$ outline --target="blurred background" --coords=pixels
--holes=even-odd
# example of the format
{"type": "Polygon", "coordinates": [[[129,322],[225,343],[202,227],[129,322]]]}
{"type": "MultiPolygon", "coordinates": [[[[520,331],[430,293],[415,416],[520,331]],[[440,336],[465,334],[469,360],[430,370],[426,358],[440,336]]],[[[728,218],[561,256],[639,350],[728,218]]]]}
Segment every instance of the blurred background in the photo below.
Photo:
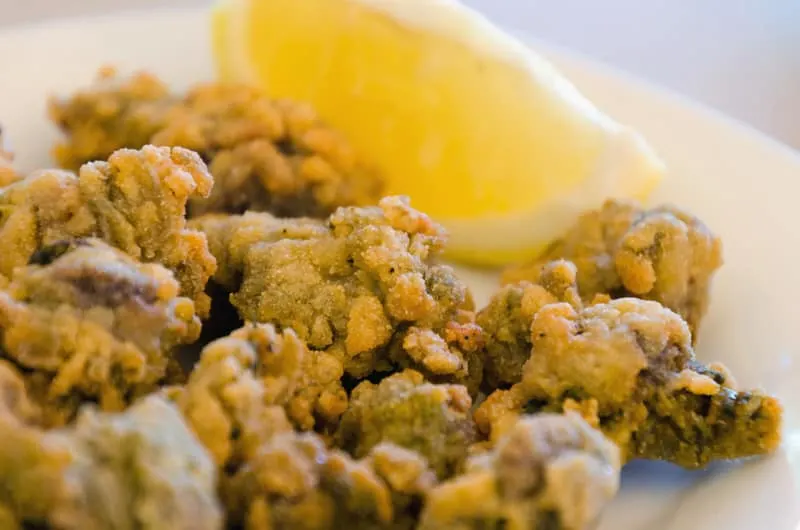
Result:
{"type": "MultiPolygon", "coordinates": [[[[463,0],[503,26],[573,50],[688,96],[732,116],[800,150],[800,0],[603,0],[463,0]]],[[[210,4],[210,0],[0,0],[0,28],[52,18],[163,6],[199,6],[210,4]]]]}

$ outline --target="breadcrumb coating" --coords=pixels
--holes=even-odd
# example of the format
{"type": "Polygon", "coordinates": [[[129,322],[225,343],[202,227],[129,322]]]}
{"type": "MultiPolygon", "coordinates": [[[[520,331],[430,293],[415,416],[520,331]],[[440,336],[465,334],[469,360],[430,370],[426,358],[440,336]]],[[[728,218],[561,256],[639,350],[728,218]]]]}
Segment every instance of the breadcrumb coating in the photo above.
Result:
{"type": "Polygon", "coordinates": [[[504,283],[513,283],[522,280],[537,282],[542,266],[553,260],[564,259],[574,262],[578,270],[577,282],[581,294],[589,300],[600,294],[606,294],[614,298],[629,296],[657,301],[681,315],[688,323],[695,336],[708,306],[710,285],[714,273],[722,264],[722,243],[700,220],[688,213],[671,206],[661,206],[648,210],[634,203],[609,199],[600,210],[585,213],[567,233],[534,262],[509,269],[504,275],[504,283]]]}
{"type": "Polygon", "coordinates": [[[579,310],[584,307],[577,289],[577,269],[571,262],[559,260],[546,264],[542,269],[537,283],[522,282],[504,286],[492,297],[488,305],[478,313],[476,321],[485,333],[484,385],[489,389],[505,388],[521,380],[523,366],[531,355],[531,334],[530,330],[534,317],[542,307],[552,303],[565,302],[579,310]]]}
{"type": "Polygon", "coordinates": [[[16,267],[24,266],[38,249],[60,241],[88,237],[98,237],[141,261],[161,263],[174,272],[181,286],[181,293],[196,301],[200,314],[207,314],[209,301],[203,290],[216,265],[202,233],[186,229],[185,221],[185,202],[193,195],[207,195],[213,183],[205,165],[196,154],[184,149],[147,146],[138,151],[123,149],[112,154],[106,162],[95,162],[84,165],[77,174],[56,170],[38,172],[19,182],[0,189],[0,209],[4,214],[0,220],[0,245],[5,251],[0,258],[0,273],[9,279],[16,267]]]}
{"type": "Polygon", "coordinates": [[[551,304],[540,309],[534,318],[531,328],[531,356],[524,366],[522,380],[508,390],[499,390],[490,395],[475,413],[477,424],[485,432],[503,428],[514,415],[525,412],[574,410],[580,412],[621,447],[625,459],[643,458],[667,460],[688,468],[702,467],[716,459],[732,459],[765,454],[774,450],[780,442],[782,409],[776,399],[755,391],[736,391],[724,373],[704,366],[695,359],[688,327],[679,315],[653,301],[624,298],[578,310],[566,303],[551,304]]]}
{"type": "Polygon", "coordinates": [[[183,146],[197,151],[207,160],[218,183],[208,200],[192,201],[192,213],[266,211],[279,216],[304,216],[325,217],[340,206],[374,204],[381,195],[383,186],[373,170],[364,166],[344,137],[337,131],[323,124],[309,105],[286,100],[273,100],[257,89],[244,85],[206,84],[193,88],[180,104],[174,107],[166,116],[166,125],[150,139],[154,144],[183,146]]]}
{"type": "Polygon", "coordinates": [[[429,492],[418,530],[464,530],[494,528],[505,528],[511,530],[588,530],[594,527],[603,509],[618,491],[620,462],[618,449],[599,432],[592,428],[576,413],[562,415],[544,414],[520,417],[488,453],[473,456],[468,460],[464,474],[439,485],[429,492]]]}
{"type": "Polygon", "coordinates": [[[24,425],[14,425],[7,416],[0,416],[4,434],[0,450],[0,519],[9,529],[43,527],[59,530],[103,530],[112,528],[123,530],[221,530],[223,526],[221,509],[214,495],[216,476],[213,464],[205,451],[188,430],[177,410],[161,398],[150,396],[124,412],[115,414],[99,413],[90,408],[83,410],[75,426],[62,430],[43,431],[24,425]]]}
{"type": "Polygon", "coordinates": [[[315,370],[314,365],[323,365],[333,360],[329,355],[308,351],[290,329],[278,334],[271,325],[250,325],[208,345],[185,386],[166,391],[181,409],[189,424],[210,453],[223,477],[220,493],[227,508],[229,526],[241,525],[248,529],[276,528],[309,529],[365,528],[410,529],[414,526],[424,493],[435,481],[435,476],[421,456],[395,446],[380,444],[358,462],[338,450],[327,448],[322,438],[315,433],[298,433],[293,429],[311,427],[315,418],[337,418],[347,405],[347,396],[338,382],[343,372],[340,365],[334,372],[315,370]]]}
{"type": "Polygon", "coordinates": [[[347,406],[348,397],[340,382],[344,372],[340,363],[329,354],[309,350],[293,331],[287,329],[280,333],[271,325],[249,324],[226,337],[213,342],[205,347],[185,386],[170,391],[200,439],[210,451],[221,468],[248,460],[256,449],[277,432],[292,430],[292,425],[303,430],[317,429],[323,431],[333,429],[347,406]]]}
{"type": "Polygon", "coordinates": [[[400,367],[417,369],[436,382],[468,383],[471,393],[477,390],[482,372],[482,334],[473,321],[472,302],[466,286],[448,266],[433,264],[446,239],[442,228],[425,215],[411,208],[405,198],[387,197],[376,207],[340,209],[325,222],[306,219],[279,220],[260,214],[223,218],[217,216],[195,220],[189,226],[205,231],[220,266],[216,281],[232,290],[231,301],[245,321],[269,322],[286,329],[290,327],[312,348],[332,354],[341,361],[347,373],[358,380],[376,371],[385,372],[400,367]]]}
{"type": "Polygon", "coordinates": [[[377,172],[361,159],[342,135],[322,122],[308,105],[287,100],[273,100],[257,89],[246,85],[215,83],[199,84],[182,96],[170,94],[159,80],[147,73],[119,79],[113,70],[102,70],[97,84],[69,98],[51,100],[50,116],[67,138],[55,148],[55,157],[63,167],[73,168],[85,162],[106,157],[120,147],[139,148],[147,144],[185,147],[198,152],[208,163],[217,182],[210,196],[191,200],[191,213],[195,215],[212,212],[243,213],[248,210],[270,212],[280,216],[328,216],[339,206],[375,204],[382,194],[384,185],[377,172]]]}
{"type": "Polygon", "coordinates": [[[48,103],[49,118],[69,137],[54,146],[53,155],[60,167],[75,170],[87,162],[107,159],[113,152],[123,148],[140,148],[147,144],[154,133],[162,127],[167,110],[176,103],[165,84],[154,75],[144,72],[137,73],[129,77],[119,77],[113,67],[104,67],[98,72],[96,82],[90,87],[79,91],[67,99],[52,98],[48,103]]]}
{"type": "Polygon", "coordinates": [[[96,401],[102,410],[119,411],[141,394],[152,391],[166,378],[174,350],[178,345],[195,341],[201,331],[192,300],[178,296],[178,285],[170,271],[156,264],[141,264],[99,240],[85,239],[45,247],[33,256],[31,265],[17,269],[9,286],[0,293],[0,339],[2,355],[26,371],[29,390],[42,407],[45,425],[61,425],[73,418],[79,406],[86,401],[96,401]]]}
{"type": "Polygon", "coordinates": [[[229,491],[241,508],[229,511],[233,514],[243,514],[242,521],[232,520],[248,530],[274,529],[329,530],[344,528],[356,530],[413,530],[426,494],[435,483],[435,475],[428,470],[424,459],[414,453],[389,444],[377,445],[366,458],[357,461],[335,449],[327,449],[315,434],[284,433],[276,436],[232,479],[229,491]]]}
{"type": "Polygon", "coordinates": [[[14,364],[4,359],[0,359],[0,418],[4,417],[11,421],[33,425],[39,423],[41,416],[40,406],[28,395],[24,376],[14,364]]]}
{"type": "Polygon", "coordinates": [[[461,385],[432,384],[427,382],[421,374],[412,370],[406,370],[383,379],[378,385],[367,381],[360,383],[352,392],[350,406],[344,414],[336,438],[336,445],[359,457],[363,457],[374,447],[382,442],[389,442],[414,451],[425,457],[440,478],[451,476],[458,471],[466,456],[470,445],[476,441],[476,430],[470,412],[472,401],[465,387],[461,385]]]}

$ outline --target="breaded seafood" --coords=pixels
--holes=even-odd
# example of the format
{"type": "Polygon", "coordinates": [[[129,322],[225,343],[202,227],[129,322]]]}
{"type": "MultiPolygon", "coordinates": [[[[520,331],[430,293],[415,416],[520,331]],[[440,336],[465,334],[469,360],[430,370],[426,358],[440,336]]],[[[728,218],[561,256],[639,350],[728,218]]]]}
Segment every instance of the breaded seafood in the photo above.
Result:
{"type": "Polygon", "coordinates": [[[340,416],[347,407],[348,397],[340,382],[343,372],[341,364],[329,354],[308,350],[291,329],[278,333],[272,325],[249,324],[226,337],[215,341],[205,347],[186,384],[168,391],[220,466],[226,466],[249,459],[253,451],[276,432],[292,430],[292,425],[303,430],[317,429],[323,431],[336,425],[340,416]]]}
{"type": "Polygon", "coordinates": [[[338,385],[338,377],[332,384],[326,377],[315,381],[313,358],[330,360],[325,354],[307,351],[291,331],[278,332],[270,325],[249,325],[230,336],[211,343],[204,350],[198,365],[184,386],[166,391],[182,411],[192,429],[211,454],[222,477],[220,493],[227,510],[228,525],[249,529],[278,528],[333,530],[340,528],[373,529],[412,529],[416,522],[424,494],[436,481],[423,456],[390,444],[377,444],[359,461],[336,449],[330,449],[316,433],[298,433],[295,429],[309,426],[309,412],[320,417],[335,418],[346,405],[347,396],[338,385]]]}
{"type": "Polygon", "coordinates": [[[666,460],[688,468],[702,467],[716,459],[733,459],[766,454],[776,449],[780,441],[782,410],[778,400],[757,391],[737,390],[731,376],[719,365],[706,366],[695,359],[688,326],[676,313],[653,301],[623,298],[577,310],[565,302],[544,306],[534,316],[531,328],[531,354],[523,369],[522,380],[507,390],[498,390],[491,394],[476,412],[476,420],[482,430],[496,437],[495,429],[502,433],[504,423],[525,412],[577,410],[621,447],[624,461],[638,458],[666,460]]]}
{"type": "Polygon", "coordinates": [[[415,453],[390,444],[379,444],[362,460],[355,460],[339,450],[326,448],[319,437],[311,433],[284,433],[276,436],[260,449],[253,459],[240,469],[230,481],[227,490],[231,500],[229,506],[229,521],[249,530],[272,528],[304,530],[338,530],[344,528],[356,530],[414,530],[427,493],[436,482],[435,475],[427,468],[425,460],[415,453]]]}
{"type": "Polygon", "coordinates": [[[72,419],[82,403],[95,401],[103,411],[119,411],[139,396],[153,391],[168,375],[174,349],[179,345],[195,341],[201,330],[192,300],[178,296],[179,286],[170,271],[157,264],[142,264],[97,239],[80,239],[44,247],[32,256],[30,265],[16,269],[11,283],[0,292],[0,355],[25,370],[28,389],[42,410],[44,425],[61,425],[72,419]]]}
{"type": "Polygon", "coordinates": [[[185,149],[147,146],[138,151],[123,149],[112,154],[106,162],[96,162],[83,165],[78,174],[57,170],[47,170],[31,174],[23,180],[0,189],[0,208],[4,212],[0,224],[0,246],[4,251],[0,257],[0,273],[9,279],[15,268],[25,265],[37,250],[60,241],[89,237],[98,237],[143,262],[158,262],[172,270],[180,283],[182,294],[195,300],[200,314],[208,312],[209,299],[204,293],[206,283],[215,270],[215,260],[209,252],[204,234],[187,229],[185,223],[185,204],[192,195],[203,196],[210,192],[213,181],[205,165],[196,154],[185,149]]]}
{"type": "Polygon", "coordinates": [[[584,306],[577,289],[577,268],[570,262],[560,260],[551,262],[543,266],[538,278],[538,283],[522,282],[503,286],[490,300],[487,306],[478,313],[476,321],[483,331],[485,340],[484,377],[484,384],[487,389],[505,388],[521,380],[523,366],[531,355],[532,342],[530,329],[534,318],[541,308],[552,303],[564,302],[579,310],[584,306]]]}
{"type": "Polygon", "coordinates": [[[187,147],[199,153],[209,165],[217,183],[210,196],[191,200],[192,215],[213,212],[242,213],[248,210],[270,212],[282,216],[327,216],[340,206],[375,204],[382,194],[383,183],[376,172],[361,159],[342,135],[322,122],[308,105],[286,100],[273,100],[257,89],[246,85],[210,83],[195,86],[185,95],[170,94],[158,79],[146,72],[120,79],[111,69],[103,69],[96,85],[65,99],[53,99],[50,104],[50,116],[67,137],[54,150],[56,158],[63,167],[75,169],[84,162],[105,158],[120,147],[139,148],[147,144],[187,147]]]}
{"type": "Polygon", "coordinates": [[[722,264],[721,241],[700,220],[688,213],[670,206],[661,206],[648,210],[634,203],[609,199],[600,210],[585,213],[569,231],[534,262],[509,269],[504,275],[504,283],[514,283],[524,279],[537,284],[543,266],[554,260],[563,259],[573,262],[577,267],[577,283],[581,294],[589,301],[599,294],[617,298],[629,296],[657,301],[681,315],[688,323],[695,336],[708,306],[710,285],[714,273],[722,264]]]}
{"type": "Polygon", "coordinates": [[[513,423],[489,452],[470,457],[463,474],[439,485],[428,493],[418,530],[475,530],[491,528],[505,528],[511,530],[587,530],[594,528],[602,511],[618,490],[620,461],[618,449],[599,432],[592,428],[576,413],[562,415],[542,414],[521,417],[513,423]]]}
{"type": "Polygon", "coordinates": [[[476,391],[482,374],[482,333],[474,321],[471,297],[466,286],[449,266],[433,263],[445,242],[444,230],[425,215],[411,208],[403,197],[382,198],[379,207],[341,208],[325,222],[306,219],[278,220],[260,213],[227,218],[216,216],[194,219],[189,226],[204,231],[220,266],[217,281],[232,291],[231,301],[245,321],[268,322],[283,328],[291,327],[313,349],[328,352],[341,361],[348,375],[360,379],[374,372],[386,372],[401,368],[414,368],[434,382],[464,383],[472,392],[476,391]]]}
{"type": "Polygon", "coordinates": [[[451,384],[433,384],[425,381],[421,374],[412,370],[406,370],[383,379],[378,385],[367,381],[360,383],[352,392],[350,406],[344,414],[336,436],[336,445],[359,457],[365,456],[373,447],[385,441],[415,451],[426,458],[431,467],[440,478],[449,477],[459,471],[470,447],[477,439],[476,429],[471,414],[472,401],[465,387],[451,384]]]}
{"type": "Polygon", "coordinates": [[[215,496],[216,472],[209,456],[187,428],[176,408],[161,398],[151,395],[121,414],[100,413],[90,407],[82,411],[75,425],[62,430],[44,431],[14,422],[9,416],[0,415],[3,437],[0,441],[0,520],[3,529],[50,528],[58,530],[104,530],[111,529],[174,530],[222,530],[223,514],[215,496]]]}

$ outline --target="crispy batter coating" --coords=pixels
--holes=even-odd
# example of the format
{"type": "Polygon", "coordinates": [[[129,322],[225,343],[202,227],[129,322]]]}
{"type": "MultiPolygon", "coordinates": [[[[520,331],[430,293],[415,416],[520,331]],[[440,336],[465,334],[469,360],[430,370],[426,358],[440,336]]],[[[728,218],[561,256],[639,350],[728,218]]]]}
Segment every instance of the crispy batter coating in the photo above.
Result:
{"type": "Polygon", "coordinates": [[[10,420],[24,424],[35,424],[39,422],[41,411],[38,405],[28,395],[24,376],[15,365],[4,359],[0,359],[0,417],[5,417],[10,420]]]}
{"type": "Polygon", "coordinates": [[[476,421],[484,432],[500,428],[519,412],[577,410],[621,447],[625,459],[643,458],[667,460],[688,468],[701,467],[716,459],[732,459],[769,453],[779,445],[782,410],[776,399],[757,392],[737,391],[725,371],[704,366],[695,359],[687,324],[675,313],[656,302],[625,298],[577,310],[564,302],[545,306],[534,317],[531,329],[532,354],[524,367],[522,380],[507,391],[497,390],[476,410],[476,421]]]}
{"type": "Polygon", "coordinates": [[[310,106],[286,100],[271,100],[263,92],[245,85],[206,84],[196,87],[166,116],[166,125],[151,138],[154,144],[183,146],[201,153],[208,162],[218,183],[208,200],[192,201],[192,213],[266,211],[282,216],[305,216],[324,217],[340,206],[374,204],[381,195],[382,182],[373,171],[360,161],[350,145],[340,133],[322,123],[310,106]]]}
{"type": "Polygon", "coordinates": [[[278,334],[272,325],[249,324],[227,337],[213,342],[205,348],[186,385],[170,392],[200,439],[209,450],[220,467],[230,468],[252,458],[254,452],[276,433],[291,430],[291,423],[303,430],[333,428],[346,408],[348,396],[339,382],[344,372],[341,364],[328,354],[308,350],[291,329],[278,334]]]}
{"type": "Polygon", "coordinates": [[[294,329],[312,348],[330,353],[341,361],[349,375],[360,379],[375,371],[389,371],[397,367],[417,369],[436,382],[464,382],[474,393],[482,375],[482,334],[471,313],[471,298],[466,287],[448,266],[432,264],[445,242],[444,230],[425,215],[412,209],[403,197],[384,197],[379,207],[341,208],[324,223],[307,219],[278,221],[261,213],[228,218],[210,217],[191,222],[191,226],[205,231],[221,268],[216,281],[234,291],[230,299],[245,320],[271,323],[294,329]]]}
{"type": "Polygon", "coordinates": [[[7,417],[0,416],[4,435],[0,445],[0,521],[9,524],[3,528],[44,527],[59,530],[103,530],[111,528],[125,530],[222,530],[222,514],[214,493],[217,476],[210,458],[188,429],[176,409],[161,398],[150,396],[121,414],[107,414],[88,409],[82,412],[74,428],[46,432],[22,425],[13,425],[7,417]]]}
{"type": "Polygon", "coordinates": [[[0,293],[0,337],[3,355],[28,372],[29,390],[45,410],[44,423],[50,425],[63,424],[74,416],[80,404],[88,400],[96,401],[103,410],[118,411],[138,396],[150,391],[166,377],[173,350],[179,345],[195,340],[201,331],[192,300],[178,296],[178,285],[170,271],[156,264],[141,264],[99,240],[87,239],[53,245],[34,254],[31,265],[17,269],[10,285],[0,293]]]}
{"type": "Polygon", "coordinates": [[[189,220],[190,228],[203,232],[206,235],[210,251],[217,261],[218,266],[212,280],[229,292],[234,292],[241,287],[246,261],[252,246],[259,243],[273,243],[284,239],[303,240],[323,237],[329,233],[329,229],[318,220],[307,218],[280,219],[263,212],[248,212],[242,215],[233,215],[211,214],[189,220]]]}
{"type": "Polygon", "coordinates": [[[696,217],[671,206],[662,206],[647,210],[634,203],[609,199],[600,210],[585,213],[564,237],[556,242],[536,261],[506,271],[503,282],[511,283],[523,280],[537,282],[543,265],[555,259],[566,259],[575,263],[578,270],[578,287],[583,296],[591,299],[598,294],[607,294],[614,298],[630,296],[657,301],[681,315],[688,323],[695,336],[708,305],[710,284],[714,273],[722,264],[721,241],[696,217]]]}
{"type": "Polygon", "coordinates": [[[543,267],[537,284],[523,282],[504,286],[492,298],[487,306],[477,314],[477,323],[484,331],[486,343],[484,365],[485,365],[484,384],[487,389],[505,388],[520,381],[522,374],[522,367],[531,355],[531,335],[530,330],[533,319],[540,309],[546,305],[558,302],[565,302],[580,310],[583,306],[577,287],[576,267],[571,263],[559,260],[547,264],[543,267]]]}
{"type": "Polygon", "coordinates": [[[425,460],[414,453],[389,444],[377,445],[366,458],[356,461],[344,453],[326,448],[315,434],[284,433],[276,436],[260,449],[257,455],[233,477],[228,492],[237,504],[228,514],[241,516],[241,520],[232,519],[248,530],[276,529],[295,530],[334,530],[342,528],[357,530],[412,530],[415,526],[425,495],[435,483],[435,476],[427,467],[425,460]]]}
{"type": "Polygon", "coordinates": [[[476,440],[476,430],[470,412],[472,401],[465,387],[461,385],[432,384],[425,381],[421,374],[412,370],[408,370],[387,377],[377,385],[367,381],[361,383],[352,392],[350,406],[343,416],[336,437],[337,446],[349,451],[357,457],[363,457],[374,447],[382,442],[390,442],[414,451],[425,457],[439,477],[451,476],[458,471],[466,456],[470,445],[476,440]]]}
{"type": "Polygon", "coordinates": [[[586,530],[593,528],[606,504],[611,500],[618,490],[620,462],[618,449],[599,432],[592,428],[576,413],[561,415],[542,414],[524,417],[514,423],[490,452],[470,457],[464,474],[441,484],[429,492],[418,530],[465,530],[495,528],[514,530],[586,530]]]}
{"type": "Polygon", "coordinates": [[[168,109],[176,103],[165,84],[156,77],[147,73],[138,73],[127,78],[117,76],[116,69],[104,66],[99,72],[95,84],[89,88],[79,91],[68,99],[53,98],[49,101],[48,110],[50,118],[69,137],[54,147],[53,156],[61,167],[73,170],[88,162],[107,159],[114,151],[124,148],[140,148],[147,144],[154,133],[160,129],[168,109]]]}
{"type": "Polygon", "coordinates": [[[273,100],[257,89],[244,85],[212,83],[197,85],[184,96],[170,95],[159,80],[148,74],[139,74],[127,79],[117,79],[113,71],[103,70],[96,86],[80,92],[71,98],[51,101],[50,116],[67,136],[67,140],[55,147],[55,155],[63,167],[72,168],[83,162],[106,157],[120,147],[140,148],[146,144],[180,146],[199,152],[208,163],[217,183],[209,197],[192,200],[191,209],[193,215],[211,212],[243,213],[248,210],[270,212],[282,216],[327,216],[340,206],[375,204],[382,194],[384,184],[376,172],[361,160],[340,133],[324,124],[308,105],[285,100],[273,100]]]}
{"type": "Polygon", "coordinates": [[[314,433],[303,434],[295,432],[293,427],[311,427],[316,418],[337,418],[346,405],[347,396],[338,382],[343,372],[340,365],[332,371],[318,369],[335,360],[328,355],[307,350],[290,329],[278,334],[271,325],[249,325],[230,336],[208,345],[185,386],[168,390],[196,434],[208,450],[223,476],[221,494],[227,507],[229,525],[242,525],[248,529],[313,529],[362,528],[412,529],[416,520],[424,492],[436,481],[424,458],[407,450],[384,444],[377,446],[362,460],[356,462],[342,452],[327,449],[321,437],[314,433]]]}
{"type": "Polygon", "coordinates": [[[42,247],[59,241],[85,237],[99,237],[143,262],[158,262],[173,270],[181,286],[182,294],[196,300],[200,314],[207,314],[209,301],[204,293],[206,283],[215,270],[215,260],[208,250],[207,243],[202,233],[186,229],[185,223],[185,204],[191,195],[208,195],[213,182],[205,165],[195,153],[181,148],[159,148],[148,146],[138,151],[123,149],[112,154],[107,162],[97,162],[84,165],[78,174],[55,170],[36,173],[17,183],[0,189],[0,209],[4,214],[0,220],[0,245],[4,250],[0,260],[0,273],[9,278],[15,268],[25,265],[33,254],[42,247]]]}

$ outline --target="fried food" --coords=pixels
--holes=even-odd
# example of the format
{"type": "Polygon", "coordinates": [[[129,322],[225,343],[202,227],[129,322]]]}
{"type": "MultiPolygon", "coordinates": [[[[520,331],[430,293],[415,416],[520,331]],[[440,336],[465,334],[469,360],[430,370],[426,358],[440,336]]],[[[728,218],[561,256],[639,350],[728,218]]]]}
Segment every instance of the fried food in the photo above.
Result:
{"type": "Polygon", "coordinates": [[[520,381],[523,366],[530,356],[532,346],[530,329],[534,317],[542,307],[552,303],[567,302],[578,311],[584,306],[577,290],[577,270],[571,262],[559,260],[544,265],[539,275],[538,283],[521,282],[504,286],[492,297],[488,305],[477,314],[476,322],[485,333],[484,384],[487,389],[505,388],[520,381]]]}
{"type": "Polygon", "coordinates": [[[24,376],[14,364],[4,359],[0,359],[0,418],[5,418],[11,421],[23,424],[37,424],[40,420],[40,409],[28,394],[24,376]]]}
{"type": "Polygon", "coordinates": [[[389,444],[375,446],[366,458],[356,461],[340,451],[326,448],[315,434],[285,433],[276,436],[262,447],[254,459],[241,469],[231,481],[229,492],[238,505],[228,512],[235,516],[241,514],[241,521],[233,519],[247,530],[278,528],[305,530],[336,530],[342,528],[357,530],[413,530],[426,494],[435,483],[435,475],[427,469],[424,459],[414,453],[389,444]]]}
{"type": "Polygon", "coordinates": [[[120,414],[99,413],[90,407],[82,412],[75,426],[63,430],[45,431],[13,423],[7,416],[0,416],[4,434],[0,447],[0,519],[8,529],[42,527],[62,530],[146,529],[217,530],[223,529],[221,509],[214,493],[216,482],[215,469],[207,453],[191,434],[177,410],[161,398],[152,395],[120,414]]]}
{"type": "Polygon", "coordinates": [[[171,389],[167,392],[182,411],[191,427],[210,453],[223,477],[221,493],[228,510],[229,524],[240,524],[249,529],[280,528],[337,529],[347,522],[347,528],[413,528],[424,493],[436,479],[423,457],[404,449],[386,444],[377,445],[361,461],[355,461],[344,453],[327,448],[322,438],[315,434],[295,432],[295,428],[311,428],[315,420],[324,422],[337,420],[347,403],[347,396],[338,382],[344,371],[326,354],[307,350],[290,329],[278,334],[271,325],[250,325],[207,346],[185,386],[171,389]]]}
{"type": "Polygon", "coordinates": [[[77,171],[84,163],[107,159],[114,152],[123,148],[139,149],[148,143],[153,134],[162,127],[167,110],[177,103],[165,84],[154,75],[144,72],[137,73],[129,77],[119,77],[113,67],[103,67],[98,73],[94,85],[79,91],[67,99],[51,99],[48,104],[49,118],[69,137],[54,147],[53,156],[60,167],[77,171]]]}
{"type": "Polygon", "coordinates": [[[170,393],[199,437],[221,468],[229,468],[252,458],[254,452],[276,433],[292,430],[292,425],[304,430],[317,429],[323,431],[334,426],[347,406],[348,397],[340,382],[343,372],[341,364],[329,354],[308,350],[291,329],[278,333],[272,325],[249,324],[227,337],[217,340],[205,347],[198,362],[184,387],[172,389],[170,393]]]}
{"type": "Polygon", "coordinates": [[[531,328],[531,356],[524,366],[522,380],[507,390],[499,390],[490,395],[476,412],[476,421],[483,431],[489,433],[522,412],[577,410],[621,447],[625,461],[637,458],[666,460],[688,468],[702,467],[716,459],[733,459],[770,453],[779,445],[782,410],[776,399],[756,391],[738,391],[726,370],[716,366],[705,366],[695,359],[688,326],[677,314],[655,302],[629,298],[623,298],[577,310],[565,302],[547,305],[534,316],[531,328]]]}
{"type": "Polygon", "coordinates": [[[669,205],[647,210],[631,202],[608,200],[600,210],[585,213],[574,227],[535,261],[506,271],[503,278],[505,284],[525,280],[537,283],[543,266],[552,260],[565,259],[574,262],[578,271],[577,283],[581,294],[590,300],[600,293],[616,298],[629,296],[657,301],[681,315],[688,323],[695,337],[708,306],[710,285],[714,273],[722,264],[721,242],[698,218],[669,205]]]}
{"type": "Polygon", "coordinates": [[[375,371],[384,372],[400,367],[417,369],[434,382],[465,383],[473,393],[478,387],[482,372],[482,334],[473,321],[472,302],[467,288],[448,266],[432,263],[446,240],[442,229],[425,215],[412,209],[402,197],[383,198],[379,207],[341,208],[325,222],[308,220],[277,220],[262,213],[226,218],[215,216],[191,221],[190,226],[205,231],[220,267],[216,281],[232,290],[231,300],[245,321],[270,322],[284,328],[291,327],[311,348],[332,354],[341,361],[348,375],[360,379],[375,371]]]}
{"type": "Polygon", "coordinates": [[[209,196],[191,200],[191,213],[195,215],[212,212],[243,213],[249,210],[270,212],[280,216],[328,216],[339,206],[375,204],[382,194],[384,184],[375,171],[362,161],[342,135],[324,124],[308,105],[286,100],[273,100],[257,89],[244,85],[209,83],[196,86],[183,97],[168,93],[161,82],[149,74],[138,74],[128,79],[118,79],[113,71],[103,70],[96,86],[85,90],[66,100],[53,100],[50,105],[50,117],[68,137],[55,148],[55,156],[63,167],[74,168],[84,162],[106,157],[120,147],[140,148],[146,144],[186,147],[198,152],[208,163],[217,183],[209,196]]]}
{"type": "Polygon", "coordinates": [[[181,294],[196,300],[199,314],[206,314],[210,303],[204,292],[207,281],[215,269],[215,260],[208,250],[206,239],[202,233],[186,229],[185,221],[185,203],[191,195],[206,196],[214,183],[205,165],[196,154],[185,149],[147,146],[138,151],[123,149],[112,154],[107,162],[95,162],[83,166],[78,174],[55,170],[38,172],[19,182],[0,189],[0,207],[5,212],[0,224],[0,245],[5,250],[0,259],[0,274],[10,278],[15,268],[23,266],[38,249],[60,241],[88,237],[98,237],[141,261],[161,263],[174,272],[181,286],[181,294]]]}
{"type": "Polygon", "coordinates": [[[429,492],[418,530],[469,530],[501,527],[516,530],[586,530],[593,528],[606,504],[613,498],[619,487],[620,459],[618,449],[599,432],[592,428],[576,413],[561,415],[543,414],[522,417],[511,426],[490,452],[470,457],[464,474],[441,484],[429,492]]]}
{"type": "Polygon", "coordinates": [[[83,239],[46,246],[31,257],[31,265],[16,269],[9,287],[0,292],[0,339],[2,355],[26,371],[29,390],[42,407],[45,425],[61,425],[72,419],[82,402],[96,401],[102,410],[119,411],[137,397],[154,390],[166,377],[174,349],[179,345],[194,341],[200,333],[200,323],[191,300],[178,296],[178,284],[170,271],[157,264],[142,264],[97,239],[83,239]]]}
{"type": "Polygon", "coordinates": [[[378,385],[367,381],[360,383],[352,392],[350,406],[344,414],[336,436],[336,445],[359,457],[365,456],[373,447],[383,442],[390,442],[418,453],[424,457],[440,478],[450,477],[457,472],[466,457],[470,445],[476,441],[476,429],[470,413],[472,401],[465,387],[460,385],[433,384],[426,382],[422,374],[411,370],[406,370],[383,379],[378,385]]]}

